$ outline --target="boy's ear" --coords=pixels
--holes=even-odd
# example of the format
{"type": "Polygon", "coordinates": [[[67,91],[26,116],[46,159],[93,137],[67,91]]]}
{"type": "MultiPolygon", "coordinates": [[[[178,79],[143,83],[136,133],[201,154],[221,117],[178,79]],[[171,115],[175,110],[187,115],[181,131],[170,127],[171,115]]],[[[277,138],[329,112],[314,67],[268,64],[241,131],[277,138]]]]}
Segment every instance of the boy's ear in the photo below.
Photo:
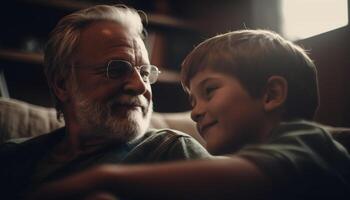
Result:
{"type": "Polygon", "coordinates": [[[268,111],[273,111],[277,109],[282,107],[286,100],[288,92],[288,85],[287,81],[284,77],[278,76],[271,76],[267,81],[266,87],[265,88],[265,92],[263,96],[264,106],[265,111],[270,112],[268,111]]]}
{"type": "Polygon", "coordinates": [[[62,102],[66,102],[67,101],[69,97],[69,93],[66,82],[66,79],[65,79],[61,77],[55,77],[52,83],[52,89],[57,98],[62,102]]]}

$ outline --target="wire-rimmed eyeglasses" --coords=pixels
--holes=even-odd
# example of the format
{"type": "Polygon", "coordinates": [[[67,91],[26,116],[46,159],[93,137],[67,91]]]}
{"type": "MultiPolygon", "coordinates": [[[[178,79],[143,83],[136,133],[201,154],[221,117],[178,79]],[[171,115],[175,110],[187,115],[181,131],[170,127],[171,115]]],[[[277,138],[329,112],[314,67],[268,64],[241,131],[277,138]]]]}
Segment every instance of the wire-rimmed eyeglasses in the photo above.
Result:
{"type": "MultiPolygon", "coordinates": [[[[156,66],[148,64],[146,64],[138,66],[134,66],[129,62],[125,60],[110,60],[102,71],[106,73],[105,74],[107,79],[111,79],[126,78],[131,76],[135,67],[136,71],[137,70],[141,77],[144,82],[152,84],[156,82],[158,78],[158,75],[161,73],[156,66]]],[[[83,68],[81,67],[76,67],[79,68],[83,68]]]]}

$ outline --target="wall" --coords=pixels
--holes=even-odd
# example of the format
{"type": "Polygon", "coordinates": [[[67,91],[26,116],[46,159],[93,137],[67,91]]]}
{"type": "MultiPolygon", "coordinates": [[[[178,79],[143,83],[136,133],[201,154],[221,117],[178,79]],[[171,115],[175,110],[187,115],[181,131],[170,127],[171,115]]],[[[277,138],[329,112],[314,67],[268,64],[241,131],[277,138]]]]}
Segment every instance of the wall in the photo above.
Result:
{"type": "Polygon", "coordinates": [[[310,56],[315,62],[318,70],[320,95],[320,106],[316,118],[317,121],[338,126],[350,126],[350,84],[349,80],[350,70],[350,59],[349,55],[350,49],[350,35],[349,26],[329,32],[307,39],[298,42],[311,52],[310,56]]]}

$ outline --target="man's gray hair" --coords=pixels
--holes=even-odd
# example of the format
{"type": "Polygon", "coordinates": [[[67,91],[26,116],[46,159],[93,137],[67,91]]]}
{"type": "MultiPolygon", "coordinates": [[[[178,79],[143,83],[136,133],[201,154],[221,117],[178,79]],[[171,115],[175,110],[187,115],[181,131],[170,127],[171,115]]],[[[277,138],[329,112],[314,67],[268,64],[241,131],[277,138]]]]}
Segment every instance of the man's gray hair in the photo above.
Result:
{"type": "MultiPolygon", "coordinates": [[[[143,27],[141,18],[138,12],[134,9],[121,5],[117,5],[113,6],[109,5],[99,5],[78,11],[68,15],[61,19],[51,33],[44,52],[44,70],[49,86],[52,90],[52,86],[56,79],[65,81],[70,77],[71,67],[71,58],[80,40],[80,34],[83,29],[90,24],[97,21],[104,20],[114,21],[120,25],[125,27],[142,38],[143,36],[143,27]]],[[[57,112],[57,118],[59,119],[62,113],[62,104],[56,96],[54,92],[51,91],[53,95],[57,112]]]]}

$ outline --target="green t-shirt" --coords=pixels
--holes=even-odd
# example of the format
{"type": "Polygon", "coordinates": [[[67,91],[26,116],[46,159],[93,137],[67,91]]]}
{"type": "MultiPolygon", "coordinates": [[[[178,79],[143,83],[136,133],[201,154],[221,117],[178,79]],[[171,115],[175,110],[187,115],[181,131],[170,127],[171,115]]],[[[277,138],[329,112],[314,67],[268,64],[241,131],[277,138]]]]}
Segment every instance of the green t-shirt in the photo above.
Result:
{"type": "Polygon", "coordinates": [[[236,155],[246,158],[254,163],[266,174],[272,179],[274,188],[271,188],[277,199],[348,199],[350,194],[350,157],[346,149],[333,139],[332,136],[317,124],[305,121],[294,121],[282,123],[276,128],[272,132],[270,139],[265,144],[247,146],[240,150],[236,155]]]}
{"type": "Polygon", "coordinates": [[[1,197],[7,197],[4,199],[18,199],[26,192],[49,181],[53,181],[66,176],[100,164],[126,164],[149,163],[182,160],[209,158],[210,154],[194,139],[188,135],[171,129],[151,130],[138,140],[129,143],[106,147],[95,152],[78,157],[66,163],[51,163],[46,158],[54,147],[65,133],[65,129],[63,128],[48,134],[19,143],[6,143],[0,146],[0,159],[2,163],[0,167],[0,182],[4,193],[1,197]]]}

